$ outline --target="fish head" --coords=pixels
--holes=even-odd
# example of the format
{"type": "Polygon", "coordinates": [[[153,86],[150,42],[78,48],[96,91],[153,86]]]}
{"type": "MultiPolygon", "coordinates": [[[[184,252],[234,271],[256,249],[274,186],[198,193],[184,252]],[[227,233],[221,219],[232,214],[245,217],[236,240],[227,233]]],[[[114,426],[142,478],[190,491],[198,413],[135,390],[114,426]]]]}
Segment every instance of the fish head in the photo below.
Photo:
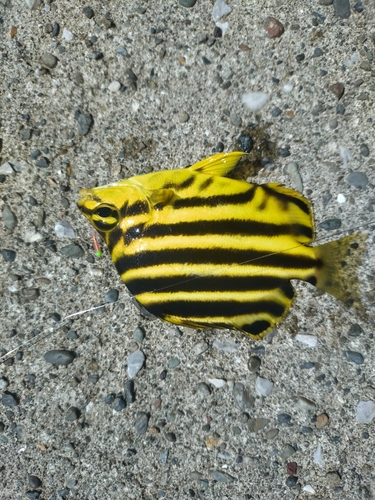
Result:
{"type": "Polygon", "coordinates": [[[79,209],[97,231],[102,234],[108,233],[112,231],[127,217],[130,207],[140,203],[147,207],[148,203],[146,194],[143,191],[142,187],[127,181],[122,181],[110,185],[98,187],[90,189],[83,189],[79,192],[82,197],[77,203],[79,209]]]}

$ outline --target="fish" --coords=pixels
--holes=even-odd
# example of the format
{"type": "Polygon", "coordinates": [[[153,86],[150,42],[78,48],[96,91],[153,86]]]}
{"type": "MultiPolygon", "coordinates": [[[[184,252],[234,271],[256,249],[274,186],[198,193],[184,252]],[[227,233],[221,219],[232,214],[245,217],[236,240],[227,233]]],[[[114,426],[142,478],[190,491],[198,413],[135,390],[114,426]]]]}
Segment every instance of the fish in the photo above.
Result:
{"type": "Polygon", "coordinates": [[[79,209],[105,241],[116,269],[131,294],[148,312],[162,320],[179,325],[197,328],[225,328],[240,331],[254,339],[262,339],[287,315],[297,293],[289,280],[296,279],[304,281],[348,304],[360,306],[361,298],[356,274],[366,237],[363,233],[352,234],[318,246],[310,246],[314,239],[314,224],[311,204],[303,195],[294,190],[277,183],[257,184],[227,177],[243,156],[243,151],[215,154],[184,169],[155,171],[110,184],[80,191],[79,209]]]}

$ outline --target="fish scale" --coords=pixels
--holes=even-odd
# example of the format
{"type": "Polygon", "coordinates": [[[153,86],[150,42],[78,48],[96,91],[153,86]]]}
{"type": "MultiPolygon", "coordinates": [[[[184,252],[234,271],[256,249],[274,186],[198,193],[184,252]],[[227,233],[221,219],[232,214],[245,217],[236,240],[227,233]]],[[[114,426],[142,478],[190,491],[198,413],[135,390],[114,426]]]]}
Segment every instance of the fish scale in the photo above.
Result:
{"type": "Polygon", "coordinates": [[[342,263],[350,260],[354,270],[359,262],[358,241],[362,249],[364,235],[353,235],[316,247],[307,246],[313,240],[313,221],[310,203],[300,193],[276,184],[257,185],[225,177],[236,165],[244,153],[235,152],[215,155],[182,170],[166,170],[135,177],[106,186],[82,190],[78,206],[107,244],[114,264],[130,292],[142,306],[159,318],[180,325],[237,329],[254,338],[262,338],[286,315],[296,295],[289,279],[302,279],[344,301],[359,302],[358,284],[352,279],[348,280],[348,270],[342,263]]]}

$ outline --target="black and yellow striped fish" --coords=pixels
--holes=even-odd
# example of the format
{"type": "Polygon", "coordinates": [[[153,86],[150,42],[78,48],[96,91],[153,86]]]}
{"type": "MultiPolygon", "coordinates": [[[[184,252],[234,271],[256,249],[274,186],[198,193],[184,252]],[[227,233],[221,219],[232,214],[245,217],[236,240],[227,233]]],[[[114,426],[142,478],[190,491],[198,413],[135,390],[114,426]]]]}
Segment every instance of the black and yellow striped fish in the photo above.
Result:
{"type": "Polygon", "coordinates": [[[364,243],[364,236],[358,233],[317,247],[307,246],[314,239],[311,205],[300,193],[277,184],[258,185],[224,177],[239,161],[243,153],[235,152],[226,154],[216,154],[185,169],[161,171],[138,176],[106,186],[81,190],[82,199],[78,203],[79,208],[105,240],[118,272],[132,294],[149,312],[162,319],[180,325],[237,329],[254,338],[261,338],[283,318],[292,304],[296,292],[289,281],[295,278],[304,280],[344,301],[359,302],[358,288],[354,272],[350,278],[348,262],[356,266],[359,262],[358,244],[364,243]]]}

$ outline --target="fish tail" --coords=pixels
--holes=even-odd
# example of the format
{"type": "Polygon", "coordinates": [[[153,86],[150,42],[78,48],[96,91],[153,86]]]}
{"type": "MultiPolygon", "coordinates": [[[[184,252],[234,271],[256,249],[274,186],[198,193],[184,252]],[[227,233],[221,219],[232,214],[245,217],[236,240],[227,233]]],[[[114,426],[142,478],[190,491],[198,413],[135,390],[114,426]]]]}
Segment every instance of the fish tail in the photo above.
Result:
{"type": "Polygon", "coordinates": [[[315,286],[319,289],[332,295],[348,305],[352,305],[361,308],[361,296],[357,272],[360,265],[365,247],[367,236],[365,233],[356,233],[334,241],[315,247],[315,251],[316,257],[319,263],[315,275],[316,281],[315,286]]]}

